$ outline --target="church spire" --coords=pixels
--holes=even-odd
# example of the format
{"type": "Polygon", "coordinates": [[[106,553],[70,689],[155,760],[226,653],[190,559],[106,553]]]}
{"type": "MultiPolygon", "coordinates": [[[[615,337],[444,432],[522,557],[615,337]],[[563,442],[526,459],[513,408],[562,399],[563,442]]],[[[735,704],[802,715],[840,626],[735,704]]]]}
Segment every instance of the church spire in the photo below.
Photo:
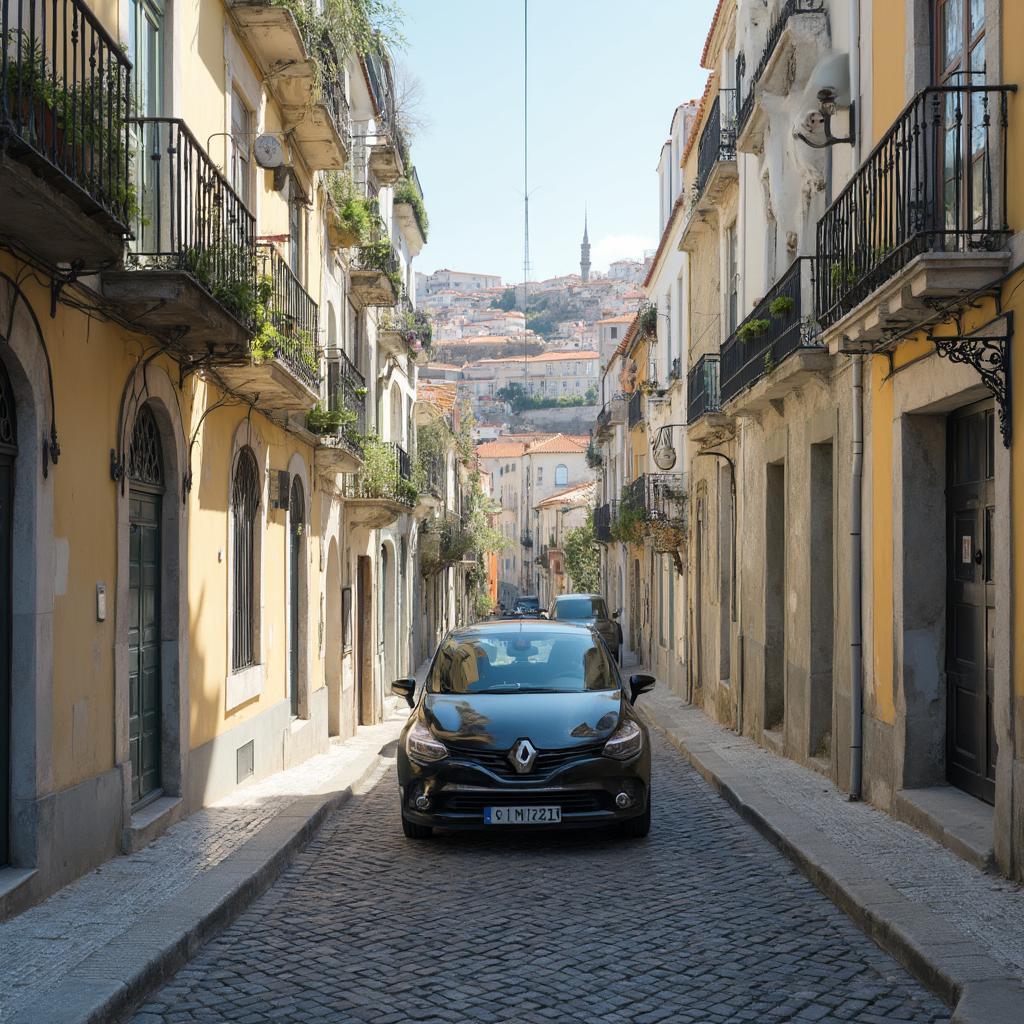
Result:
{"type": "Polygon", "coordinates": [[[585,221],[584,232],[581,247],[580,269],[582,282],[589,282],[591,262],[590,261],[590,244],[588,234],[588,215],[585,207],[585,221]]]}

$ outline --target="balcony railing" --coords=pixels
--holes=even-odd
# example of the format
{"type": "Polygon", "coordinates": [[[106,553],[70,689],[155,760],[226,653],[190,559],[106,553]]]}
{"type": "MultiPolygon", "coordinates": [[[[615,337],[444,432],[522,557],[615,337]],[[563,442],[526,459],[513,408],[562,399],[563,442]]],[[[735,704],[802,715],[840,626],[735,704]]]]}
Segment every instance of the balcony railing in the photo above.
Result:
{"type": "Polygon", "coordinates": [[[331,412],[344,410],[355,414],[355,420],[351,425],[350,435],[364,435],[366,431],[366,388],[365,379],[345,353],[339,350],[328,351],[327,365],[327,408],[331,412]]]}
{"type": "Polygon", "coordinates": [[[371,469],[364,468],[358,472],[345,475],[344,494],[349,498],[379,500],[414,507],[416,500],[416,490],[412,483],[412,472],[411,461],[406,450],[396,443],[382,443],[387,455],[383,460],[377,460],[371,469]]]}
{"type": "Polygon", "coordinates": [[[276,357],[288,366],[289,370],[312,389],[319,387],[318,307],[296,278],[289,265],[272,246],[260,245],[258,249],[260,300],[266,302],[267,313],[277,335],[274,344],[276,357]]]}
{"type": "Polygon", "coordinates": [[[525,548],[532,548],[534,543],[532,533],[528,530],[522,532],[520,539],[521,546],[525,548]]]}
{"type": "Polygon", "coordinates": [[[130,118],[136,134],[135,172],[139,201],[131,263],[139,269],[175,270],[186,272],[240,321],[248,324],[254,312],[256,275],[255,219],[180,118],[130,118]]]}
{"type": "Polygon", "coordinates": [[[314,55],[320,67],[324,69],[323,80],[320,84],[319,94],[330,115],[347,151],[351,153],[352,139],[352,131],[350,105],[345,90],[344,73],[342,68],[338,66],[337,47],[326,37],[320,41],[307,44],[314,55]]]}
{"type": "Polygon", "coordinates": [[[627,423],[630,430],[644,421],[643,405],[643,396],[639,388],[629,395],[627,411],[627,423]]]}
{"type": "Polygon", "coordinates": [[[106,213],[122,233],[128,233],[134,215],[135,195],[130,180],[130,143],[126,118],[131,105],[130,63],[120,45],[109,35],[84,2],[75,0],[0,0],[0,145],[13,151],[21,150],[57,173],[57,184],[96,211],[106,213]]]}
{"type": "Polygon", "coordinates": [[[694,187],[694,199],[698,199],[703,192],[714,168],[720,161],[734,161],[736,157],[736,89],[721,89],[712,104],[698,143],[697,172],[694,187]]]}
{"type": "Polygon", "coordinates": [[[607,544],[612,541],[612,524],[616,517],[617,501],[611,501],[594,509],[594,538],[597,543],[607,544]]]}
{"type": "Polygon", "coordinates": [[[813,291],[812,258],[802,257],[797,259],[723,345],[720,357],[720,400],[723,404],[770,372],[791,354],[802,349],[823,349],[817,326],[811,317],[805,314],[804,307],[813,291]]]}
{"type": "Polygon", "coordinates": [[[1008,246],[1007,197],[1007,96],[1015,86],[956,85],[927,88],[914,97],[820,220],[817,229],[818,276],[816,294],[817,317],[824,327],[836,322],[921,253],[995,251],[1008,246]]]}
{"type": "Polygon", "coordinates": [[[383,133],[395,147],[404,163],[407,152],[407,145],[398,125],[396,114],[395,101],[390,75],[383,58],[375,54],[369,54],[363,59],[375,105],[381,113],[377,119],[383,133]]]}
{"type": "Polygon", "coordinates": [[[642,478],[645,482],[645,509],[649,522],[677,523],[685,518],[686,494],[686,473],[657,473],[646,475],[642,478]]]}
{"type": "Polygon", "coordinates": [[[687,375],[687,423],[692,424],[707,413],[719,412],[720,406],[719,367],[720,357],[718,353],[702,355],[687,375]]]}

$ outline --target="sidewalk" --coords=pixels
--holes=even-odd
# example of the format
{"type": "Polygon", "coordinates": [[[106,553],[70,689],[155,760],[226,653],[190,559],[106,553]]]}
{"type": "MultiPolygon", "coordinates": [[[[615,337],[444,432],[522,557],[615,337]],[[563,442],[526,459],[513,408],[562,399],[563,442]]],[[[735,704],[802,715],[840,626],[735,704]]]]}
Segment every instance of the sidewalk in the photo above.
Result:
{"type": "Polygon", "coordinates": [[[923,834],[865,803],[852,803],[826,777],[770,752],[718,725],[665,689],[656,689],[639,700],[637,708],[650,724],[664,733],[735,810],[795,862],[808,877],[878,943],[956,1009],[952,1019],[957,1024],[1022,1024],[1024,1011],[1024,889],[1004,879],[984,874],[923,834]]]}
{"type": "Polygon", "coordinates": [[[210,936],[224,926],[274,880],[313,835],[328,813],[368,786],[383,771],[381,751],[397,737],[408,711],[389,699],[384,723],[359,729],[352,739],[332,742],[329,750],[295,767],[240,788],[222,800],[190,815],[140,852],[112,859],[35,907],[0,925],[0,1022],[63,1024],[110,1021],[177,968],[210,936]]]}

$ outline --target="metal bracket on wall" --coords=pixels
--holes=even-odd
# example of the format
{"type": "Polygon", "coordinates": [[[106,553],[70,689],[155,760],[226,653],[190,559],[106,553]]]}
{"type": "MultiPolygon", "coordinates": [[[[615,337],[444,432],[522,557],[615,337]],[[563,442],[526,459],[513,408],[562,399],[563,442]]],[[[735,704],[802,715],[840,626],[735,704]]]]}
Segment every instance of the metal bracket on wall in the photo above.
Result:
{"type": "Polygon", "coordinates": [[[954,362],[972,366],[994,397],[998,411],[1000,432],[1006,449],[1011,446],[1011,425],[1010,342],[1013,335],[1013,311],[1004,312],[977,330],[964,334],[962,315],[958,314],[953,318],[957,333],[946,336],[928,335],[928,339],[935,345],[937,354],[954,362]]]}

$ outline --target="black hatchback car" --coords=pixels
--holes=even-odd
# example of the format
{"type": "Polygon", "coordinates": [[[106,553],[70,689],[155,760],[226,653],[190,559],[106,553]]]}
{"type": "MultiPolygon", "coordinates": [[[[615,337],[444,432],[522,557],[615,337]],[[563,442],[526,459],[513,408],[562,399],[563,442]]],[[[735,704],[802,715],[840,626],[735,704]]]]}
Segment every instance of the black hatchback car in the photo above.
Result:
{"type": "Polygon", "coordinates": [[[629,836],[644,837],[650,828],[650,750],[647,730],[632,708],[636,698],[655,684],[653,676],[632,675],[627,690],[606,647],[587,626],[532,620],[501,620],[481,623],[450,632],[436,652],[417,702],[414,679],[395,680],[392,691],[406,698],[413,710],[398,743],[398,771],[403,829],[408,838],[428,838],[434,829],[487,829],[499,827],[557,829],[615,825],[629,836]]]}
{"type": "Polygon", "coordinates": [[[562,622],[575,622],[587,624],[598,631],[617,663],[621,664],[622,629],[617,620],[618,612],[609,615],[605,599],[599,594],[566,594],[557,596],[548,613],[549,619],[562,622]]]}

